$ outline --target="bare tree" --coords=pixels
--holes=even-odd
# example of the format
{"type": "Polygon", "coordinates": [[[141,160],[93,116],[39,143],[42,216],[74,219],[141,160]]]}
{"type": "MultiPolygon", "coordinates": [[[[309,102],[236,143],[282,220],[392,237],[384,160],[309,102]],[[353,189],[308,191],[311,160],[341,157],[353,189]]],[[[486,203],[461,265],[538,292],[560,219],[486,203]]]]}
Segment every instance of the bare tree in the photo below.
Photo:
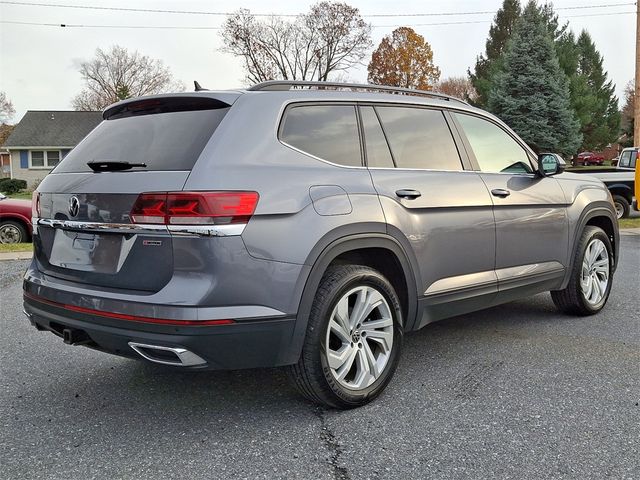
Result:
{"type": "Polygon", "coordinates": [[[303,14],[290,21],[274,16],[263,21],[257,20],[247,9],[241,9],[226,19],[221,35],[224,43],[223,51],[239,56],[243,58],[247,82],[254,83],[275,79],[296,80],[315,80],[326,81],[331,73],[344,71],[361,61],[372,44],[370,38],[371,26],[364,22],[357,9],[344,3],[323,1],[312,6],[309,13],[303,14]]]}
{"type": "Polygon", "coordinates": [[[179,91],[184,90],[184,85],[180,82],[174,80],[169,68],[165,66],[161,60],[153,59],[136,51],[131,53],[126,48],[116,45],[107,51],[97,48],[94,60],[81,63],[80,73],[85,81],[85,87],[72,101],[72,105],[75,110],[101,110],[110,104],[127,98],[173,91],[179,91]]]}
{"type": "Polygon", "coordinates": [[[474,101],[477,97],[477,94],[470,80],[466,77],[459,76],[461,77],[449,77],[437,83],[435,87],[435,91],[456,97],[461,99],[474,101]]]}
{"type": "Polygon", "coordinates": [[[7,97],[5,92],[0,92],[0,124],[8,123],[15,114],[15,109],[11,101],[7,97]]]}

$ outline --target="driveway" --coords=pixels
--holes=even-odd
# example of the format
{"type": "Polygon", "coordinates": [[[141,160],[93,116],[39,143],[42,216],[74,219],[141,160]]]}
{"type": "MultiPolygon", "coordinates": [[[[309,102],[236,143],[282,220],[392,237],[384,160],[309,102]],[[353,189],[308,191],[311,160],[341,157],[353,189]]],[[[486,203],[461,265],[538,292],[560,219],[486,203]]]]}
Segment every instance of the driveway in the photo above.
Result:
{"type": "Polygon", "coordinates": [[[414,478],[462,479],[503,478],[572,478],[576,479],[639,478],[640,468],[640,235],[622,238],[622,260],[608,307],[596,317],[576,318],[556,314],[548,293],[436,324],[407,337],[403,359],[391,386],[376,402],[358,410],[342,412],[321,409],[298,398],[280,370],[252,370],[232,372],[187,372],[105,355],[82,347],[67,347],[55,336],[32,329],[21,313],[21,274],[27,262],[1,262],[0,272],[0,478],[41,479],[200,478],[308,478],[315,479],[414,478]]]}

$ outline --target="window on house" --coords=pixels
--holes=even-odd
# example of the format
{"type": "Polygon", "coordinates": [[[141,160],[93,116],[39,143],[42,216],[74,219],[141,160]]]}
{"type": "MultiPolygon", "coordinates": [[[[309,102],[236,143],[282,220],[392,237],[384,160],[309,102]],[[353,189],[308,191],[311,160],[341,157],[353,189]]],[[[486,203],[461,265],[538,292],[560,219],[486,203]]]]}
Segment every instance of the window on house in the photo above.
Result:
{"type": "Polygon", "coordinates": [[[60,150],[47,150],[45,151],[31,151],[30,153],[31,159],[30,168],[52,168],[60,162],[60,150]]]}

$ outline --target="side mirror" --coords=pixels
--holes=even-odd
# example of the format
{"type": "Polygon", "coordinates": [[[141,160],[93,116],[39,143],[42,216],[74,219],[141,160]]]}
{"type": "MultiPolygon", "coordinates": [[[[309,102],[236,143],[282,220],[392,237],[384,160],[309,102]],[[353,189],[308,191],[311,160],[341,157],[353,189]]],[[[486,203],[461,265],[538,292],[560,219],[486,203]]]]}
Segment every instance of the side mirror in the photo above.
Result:
{"type": "Polygon", "coordinates": [[[541,176],[550,176],[559,174],[565,171],[566,167],[566,162],[557,154],[547,153],[543,153],[538,155],[538,171],[541,176]]]}

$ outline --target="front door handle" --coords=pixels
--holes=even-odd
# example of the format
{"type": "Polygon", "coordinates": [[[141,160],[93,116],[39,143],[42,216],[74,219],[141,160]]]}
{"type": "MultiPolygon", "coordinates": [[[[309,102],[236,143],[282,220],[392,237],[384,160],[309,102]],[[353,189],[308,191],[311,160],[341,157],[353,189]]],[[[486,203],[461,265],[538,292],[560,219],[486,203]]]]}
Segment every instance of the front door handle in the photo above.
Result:
{"type": "Polygon", "coordinates": [[[398,197],[407,199],[412,200],[417,198],[421,196],[421,194],[419,191],[411,189],[400,189],[395,192],[398,197]]]}
{"type": "Polygon", "coordinates": [[[494,196],[502,198],[506,198],[510,195],[510,191],[506,189],[498,188],[496,189],[491,190],[491,194],[494,196]]]}

